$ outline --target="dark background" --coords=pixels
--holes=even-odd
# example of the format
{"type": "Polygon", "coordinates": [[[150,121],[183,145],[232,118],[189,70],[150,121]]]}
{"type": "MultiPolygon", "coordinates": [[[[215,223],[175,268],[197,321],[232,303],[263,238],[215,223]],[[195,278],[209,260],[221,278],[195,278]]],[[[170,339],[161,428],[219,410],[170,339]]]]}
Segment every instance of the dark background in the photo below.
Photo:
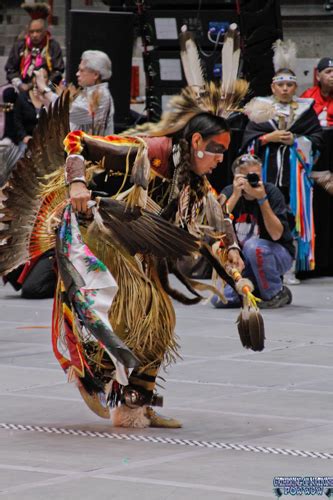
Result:
{"type": "Polygon", "coordinates": [[[115,103],[115,124],[117,128],[126,123],[130,113],[130,95],[132,54],[134,35],[134,14],[130,12],[105,12],[72,10],[69,14],[68,36],[66,41],[67,51],[67,66],[66,70],[68,82],[76,83],[76,74],[82,52],[86,50],[100,50],[108,54],[112,62],[112,75],[109,86],[115,103]]]}

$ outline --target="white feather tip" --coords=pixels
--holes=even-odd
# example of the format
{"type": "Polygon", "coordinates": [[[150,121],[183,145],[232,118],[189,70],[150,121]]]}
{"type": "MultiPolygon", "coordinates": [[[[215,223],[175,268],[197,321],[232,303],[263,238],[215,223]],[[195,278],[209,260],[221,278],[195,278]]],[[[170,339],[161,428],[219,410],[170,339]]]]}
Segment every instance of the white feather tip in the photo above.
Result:
{"type": "Polygon", "coordinates": [[[279,39],[273,44],[274,55],[273,60],[274,68],[276,72],[281,69],[285,68],[290,70],[295,71],[296,67],[297,57],[297,48],[296,44],[292,40],[288,40],[285,42],[279,39]]]}
{"type": "Polygon", "coordinates": [[[258,123],[265,122],[271,120],[275,115],[276,111],[273,105],[269,103],[261,101],[255,98],[245,105],[244,110],[244,115],[245,113],[251,122],[258,123]]]}

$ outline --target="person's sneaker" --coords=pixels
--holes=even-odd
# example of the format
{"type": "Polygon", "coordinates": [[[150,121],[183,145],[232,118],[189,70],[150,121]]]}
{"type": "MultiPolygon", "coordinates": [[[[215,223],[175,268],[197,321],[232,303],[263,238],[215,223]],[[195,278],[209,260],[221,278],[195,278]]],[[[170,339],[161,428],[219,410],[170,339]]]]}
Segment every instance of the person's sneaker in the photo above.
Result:
{"type": "Polygon", "coordinates": [[[278,308],[282,307],[286,305],[291,304],[292,300],[292,294],[289,288],[285,286],[283,286],[281,290],[272,298],[268,300],[263,300],[258,303],[260,309],[278,308]]]}
{"type": "Polygon", "coordinates": [[[222,301],[218,295],[214,295],[211,299],[210,301],[212,305],[216,308],[228,309],[229,308],[237,308],[241,307],[241,305],[240,301],[233,301],[235,302],[230,301],[226,303],[222,302],[222,301]]]}
{"type": "Polygon", "coordinates": [[[292,293],[290,289],[286,286],[284,284],[283,289],[284,289],[286,293],[288,298],[286,304],[287,305],[291,304],[292,302],[292,293]]]}
{"type": "Polygon", "coordinates": [[[297,278],[296,277],[295,272],[292,270],[291,270],[286,273],[285,274],[283,278],[283,283],[286,285],[295,286],[293,285],[298,285],[302,282],[297,278]]]}

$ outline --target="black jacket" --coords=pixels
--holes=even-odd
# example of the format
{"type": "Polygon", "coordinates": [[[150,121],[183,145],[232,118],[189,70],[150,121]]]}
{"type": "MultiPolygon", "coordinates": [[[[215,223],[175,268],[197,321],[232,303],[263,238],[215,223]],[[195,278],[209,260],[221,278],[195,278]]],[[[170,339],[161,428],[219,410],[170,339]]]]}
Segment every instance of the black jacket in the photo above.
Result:
{"type": "Polygon", "coordinates": [[[33,131],[36,125],[37,125],[39,110],[37,110],[30,99],[29,92],[21,92],[18,96],[14,108],[14,124],[16,136],[16,141],[21,142],[26,135],[32,136],[33,131]]]}
{"type": "MultiPolygon", "coordinates": [[[[264,161],[267,148],[269,148],[269,156],[268,163],[269,167],[267,171],[267,181],[277,185],[278,166],[277,165],[277,151],[281,147],[281,143],[270,143],[267,145],[262,145],[259,139],[261,136],[276,130],[271,122],[255,123],[250,121],[247,125],[244,134],[242,142],[241,151],[246,151],[249,145],[254,141],[254,153],[264,161]]],[[[296,136],[304,136],[310,140],[312,144],[312,148],[314,152],[319,151],[323,148],[323,132],[316,113],[311,105],[293,124],[288,130],[296,136]]],[[[283,171],[282,186],[289,186],[290,171],[289,154],[289,146],[285,146],[283,156],[283,171]]]]}
{"type": "MultiPolygon", "coordinates": [[[[20,70],[20,64],[21,58],[23,54],[25,46],[25,39],[19,39],[13,45],[6,63],[5,68],[8,81],[11,82],[15,78],[20,78],[22,81],[27,82],[30,80],[30,76],[23,79],[20,70]]],[[[51,60],[52,68],[50,76],[50,80],[53,82],[61,77],[61,76],[64,71],[64,63],[61,48],[58,42],[52,38],[50,38],[49,43],[49,51],[51,60]]]]}

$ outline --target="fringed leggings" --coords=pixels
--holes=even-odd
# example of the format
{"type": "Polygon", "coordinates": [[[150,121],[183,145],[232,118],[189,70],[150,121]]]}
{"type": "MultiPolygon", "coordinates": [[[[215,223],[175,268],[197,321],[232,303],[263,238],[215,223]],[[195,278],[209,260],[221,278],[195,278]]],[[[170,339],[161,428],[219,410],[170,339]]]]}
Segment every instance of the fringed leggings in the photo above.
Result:
{"type": "Polygon", "coordinates": [[[161,285],[153,260],[146,261],[142,264],[133,257],[125,255],[113,247],[108,247],[103,243],[87,236],[87,244],[97,257],[103,261],[113,275],[119,287],[109,314],[109,319],[114,331],[134,353],[140,361],[140,367],[133,371],[129,379],[130,386],[148,395],[152,395],[155,387],[159,367],[163,364],[167,365],[175,360],[177,356],[178,346],[174,332],[175,326],[175,315],[172,302],[161,285]]]}

